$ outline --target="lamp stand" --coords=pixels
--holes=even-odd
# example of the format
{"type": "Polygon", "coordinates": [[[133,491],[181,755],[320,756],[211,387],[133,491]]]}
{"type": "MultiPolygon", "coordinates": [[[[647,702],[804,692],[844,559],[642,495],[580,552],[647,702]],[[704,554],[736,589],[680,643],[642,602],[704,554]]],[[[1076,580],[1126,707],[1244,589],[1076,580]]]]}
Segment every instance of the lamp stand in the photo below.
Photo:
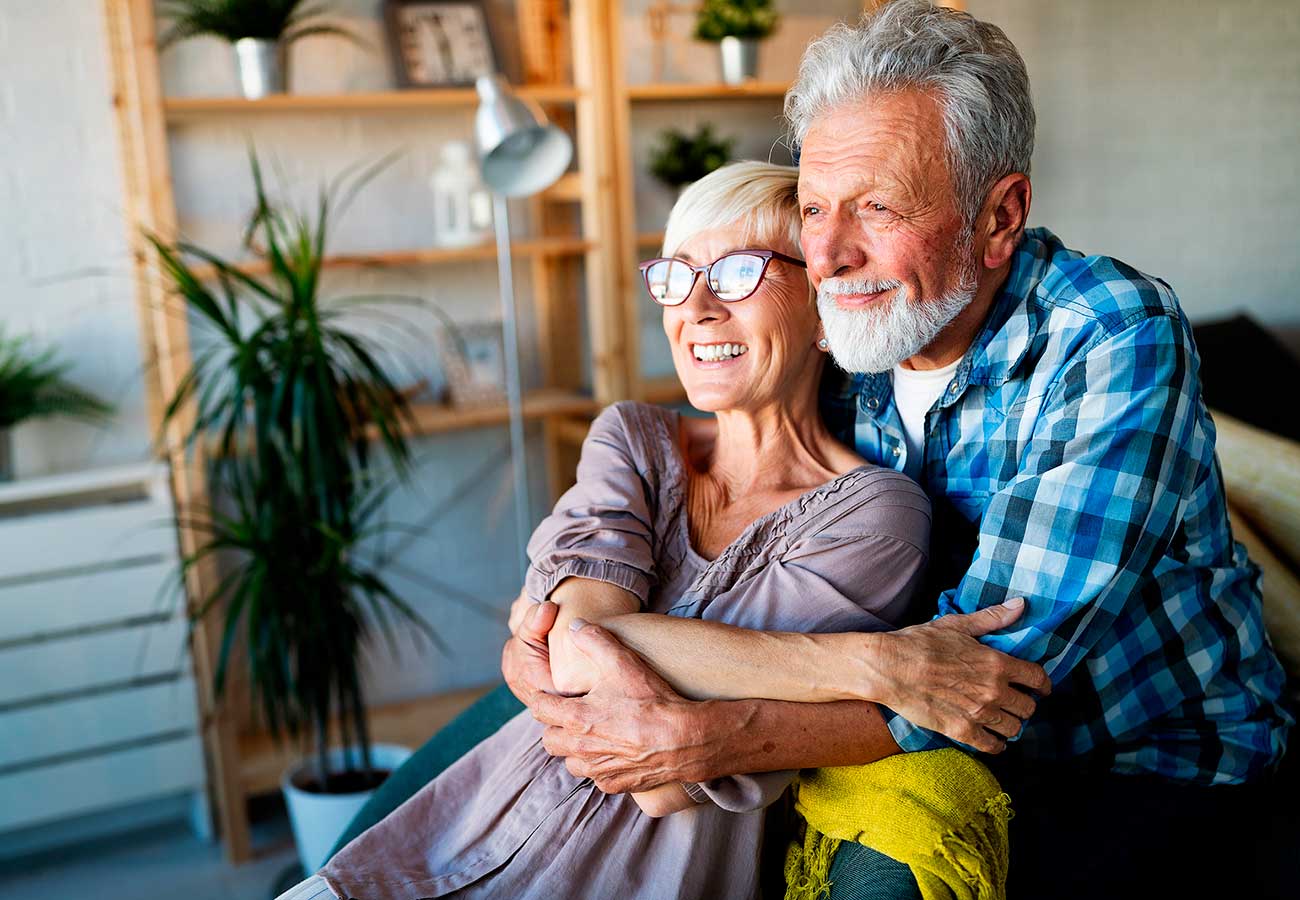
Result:
{"type": "Polygon", "coordinates": [[[529,497],[521,380],[519,366],[519,348],[507,198],[494,192],[494,219],[497,250],[499,287],[503,319],[504,356],[514,492],[516,529],[521,557],[520,564],[521,583],[527,569],[526,549],[530,534],[529,497]]]}

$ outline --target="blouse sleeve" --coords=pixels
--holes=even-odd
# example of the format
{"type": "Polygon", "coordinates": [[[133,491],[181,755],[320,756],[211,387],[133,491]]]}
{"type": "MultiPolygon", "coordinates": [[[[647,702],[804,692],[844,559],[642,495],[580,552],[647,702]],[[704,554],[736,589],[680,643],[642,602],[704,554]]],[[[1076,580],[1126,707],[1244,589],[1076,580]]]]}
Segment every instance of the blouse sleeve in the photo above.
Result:
{"type": "MultiPolygon", "coordinates": [[[[907,607],[921,584],[928,551],[930,508],[923,491],[906,477],[891,472],[837,509],[830,523],[792,541],[786,552],[725,594],[713,597],[701,614],[707,619],[720,604],[726,604],[728,622],[750,629],[831,633],[835,632],[890,630],[906,615],[907,607]]],[[[782,771],[736,775],[698,784],[685,784],[686,792],[698,802],[711,802],[728,811],[745,812],[762,808],[775,801],[794,778],[796,771],[782,771]]]]}
{"type": "Polygon", "coordinates": [[[594,422],[582,447],[576,482],[557,502],[551,514],[535,529],[527,549],[530,563],[525,582],[526,593],[535,602],[543,601],[566,577],[580,577],[606,582],[623,588],[638,597],[643,609],[654,580],[652,513],[649,482],[637,464],[624,417],[617,404],[606,409],[594,422]]]}

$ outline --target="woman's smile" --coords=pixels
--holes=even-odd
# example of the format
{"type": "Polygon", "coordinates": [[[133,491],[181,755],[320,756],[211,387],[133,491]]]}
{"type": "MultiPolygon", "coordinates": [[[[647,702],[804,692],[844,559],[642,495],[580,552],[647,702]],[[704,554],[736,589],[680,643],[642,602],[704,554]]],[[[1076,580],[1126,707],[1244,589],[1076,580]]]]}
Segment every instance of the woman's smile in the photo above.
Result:
{"type": "Polygon", "coordinates": [[[690,344],[690,351],[696,368],[712,369],[731,365],[737,362],[740,357],[748,353],[748,346],[742,342],[727,342],[695,343],[690,344]]]}

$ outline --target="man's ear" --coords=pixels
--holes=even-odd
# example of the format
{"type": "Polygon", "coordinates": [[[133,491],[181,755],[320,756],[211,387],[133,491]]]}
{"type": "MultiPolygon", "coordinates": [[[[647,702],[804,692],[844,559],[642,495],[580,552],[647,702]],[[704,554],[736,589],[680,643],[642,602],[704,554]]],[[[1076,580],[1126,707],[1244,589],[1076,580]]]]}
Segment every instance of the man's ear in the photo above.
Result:
{"type": "Polygon", "coordinates": [[[983,265],[989,269],[998,269],[1010,259],[1019,243],[1026,225],[1032,197],[1032,187],[1028,176],[1022,173],[1013,173],[999,180],[989,192],[977,226],[977,233],[982,228],[984,233],[983,254],[983,265]]]}

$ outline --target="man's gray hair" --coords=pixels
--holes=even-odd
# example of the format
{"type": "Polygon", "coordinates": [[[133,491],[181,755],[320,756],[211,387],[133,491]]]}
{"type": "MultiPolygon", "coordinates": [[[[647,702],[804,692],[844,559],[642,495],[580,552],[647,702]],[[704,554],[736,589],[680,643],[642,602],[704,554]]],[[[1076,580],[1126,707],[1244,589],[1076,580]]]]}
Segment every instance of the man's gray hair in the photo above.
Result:
{"type": "Polygon", "coordinates": [[[837,24],[806,48],[795,84],[786,95],[784,109],[794,146],[800,146],[816,119],[871,94],[913,89],[932,92],[941,103],[946,135],[946,154],[959,207],[972,226],[988,192],[999,179],[1016,172],[1029,173],[1034,141],[1035,119],[1027,71],[1022,57],[1001,29],[961,12],[935,6],[927,0],[895,0],[863,18],[857,26],[837,24]]]}

